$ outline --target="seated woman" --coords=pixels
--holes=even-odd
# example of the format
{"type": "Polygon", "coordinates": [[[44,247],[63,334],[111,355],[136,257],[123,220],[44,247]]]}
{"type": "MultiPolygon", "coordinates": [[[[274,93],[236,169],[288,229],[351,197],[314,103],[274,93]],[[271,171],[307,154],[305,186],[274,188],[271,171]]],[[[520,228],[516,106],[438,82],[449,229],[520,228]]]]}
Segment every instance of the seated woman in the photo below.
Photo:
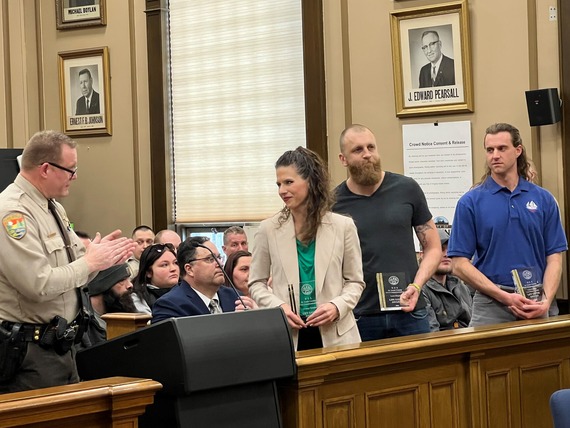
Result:
{"type": "MultiPolygon", "coordinates": [[[[235,287],[243,297],[242,299],[249,309],[258,309],[258,307],[254,300],[250,298],[249,289],[248,287],[249,273],[252,257],[251,252],[241,250],[234,253],[232,253],[228,258],[224,266],[224,270],[226,274],[232,281],[235,287]]],[[[243,305],[240,303],[236,305],[236,311],[244,310],[243,305]]],[[[226,286],[230,286],[227,282],[226,286]]]]}
{"type": "Polygon", "coordinates": [[[133,282],[134,293],[133,298],[139,312],[145,312],[151,314],[151,310],[152,306],[156,300],[167,292],[179,282],[180,274],[180,270],[177,263],[175,250],[173,244],[154,244],[146,248],[141,255],[140,262],[139,271],[133,282]]]}
{"type": "Polygon", "coordinates": [[[241,250],[230,255],[227,260],[224,266],[225,273],[232,281],[238,291],[245,296],[249,296],[249,290],[248,286],[249,272],[252,256],[250,252],[241,250]]]}

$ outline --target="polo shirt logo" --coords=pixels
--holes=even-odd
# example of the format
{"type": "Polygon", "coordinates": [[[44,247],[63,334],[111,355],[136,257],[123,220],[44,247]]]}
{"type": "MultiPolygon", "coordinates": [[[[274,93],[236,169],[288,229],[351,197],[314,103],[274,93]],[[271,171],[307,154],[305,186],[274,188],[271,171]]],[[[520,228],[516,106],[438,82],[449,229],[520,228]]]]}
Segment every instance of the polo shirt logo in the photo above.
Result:
{"type": "Polygon", "coordinates": [[[532,201],[527,202],[526,204],[526,208],[531,212],[536,212],[538,209],[538,207],[535,202],[531,200],[532,201]]]}

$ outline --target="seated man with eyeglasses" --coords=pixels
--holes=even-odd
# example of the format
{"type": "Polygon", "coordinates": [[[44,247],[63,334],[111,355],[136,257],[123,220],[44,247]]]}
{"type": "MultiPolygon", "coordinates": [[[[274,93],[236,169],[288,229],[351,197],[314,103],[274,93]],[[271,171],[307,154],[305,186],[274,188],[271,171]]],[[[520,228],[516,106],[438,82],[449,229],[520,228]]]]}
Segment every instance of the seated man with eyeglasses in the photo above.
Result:
{"type": "MultiPolygon", "coordinates": [[[[221,256],[217,248],[207,237],[192,237],[185,240],[180,246],[177,253],[177,259],[181,272],[181,279],[180,284],[172,288],[169,292],[158,299],[152,307],[152,323],[175,317],[212,314],[235,311],[240,302],[235,291],[231,288],[223,286],[225,280],[221,266],[221,256]]],[[[248,307],[253,307],[253,300],[244,296],[240,296],[248,307]]]]}

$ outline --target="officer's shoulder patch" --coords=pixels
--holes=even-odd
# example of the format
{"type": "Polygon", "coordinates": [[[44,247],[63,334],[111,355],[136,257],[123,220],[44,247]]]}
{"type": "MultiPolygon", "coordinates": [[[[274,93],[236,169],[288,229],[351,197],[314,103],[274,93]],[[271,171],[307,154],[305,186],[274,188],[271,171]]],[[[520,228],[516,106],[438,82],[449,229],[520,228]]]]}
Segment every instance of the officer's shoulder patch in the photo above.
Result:
{"type": "Polygon", "coordinates": [[[18,240],[23,238],[27,234],[27,229],[23,213],[15,212],[10,212],[3,217],[2,222],[4,228],[8,235],[13,238],[18,240]]]}

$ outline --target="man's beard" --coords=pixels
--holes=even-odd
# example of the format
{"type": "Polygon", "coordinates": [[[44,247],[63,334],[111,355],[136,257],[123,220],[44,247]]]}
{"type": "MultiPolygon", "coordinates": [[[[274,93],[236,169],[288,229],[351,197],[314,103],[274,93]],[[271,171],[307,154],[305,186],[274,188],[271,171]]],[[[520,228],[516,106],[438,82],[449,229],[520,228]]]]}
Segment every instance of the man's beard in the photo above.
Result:
{"type": "Polygon", "coordinates": [[[132,292],[127,292],[121,296],[117,296],[110,290],[104,293],[104,301],[107,313],[121,312],[134,313],[138,312],[132,299],[132,292]]]}
{"type": "Polygon", "coordinates": [[[357,184],[364,186],[370,186],[378,184],[380,181],[382,176],[381,163],[379,158],[376,162],[371,161],[367,161],[359,165],[353,165],[355,164],[348,165],[348,168],[351,179],[357,184]]]}

